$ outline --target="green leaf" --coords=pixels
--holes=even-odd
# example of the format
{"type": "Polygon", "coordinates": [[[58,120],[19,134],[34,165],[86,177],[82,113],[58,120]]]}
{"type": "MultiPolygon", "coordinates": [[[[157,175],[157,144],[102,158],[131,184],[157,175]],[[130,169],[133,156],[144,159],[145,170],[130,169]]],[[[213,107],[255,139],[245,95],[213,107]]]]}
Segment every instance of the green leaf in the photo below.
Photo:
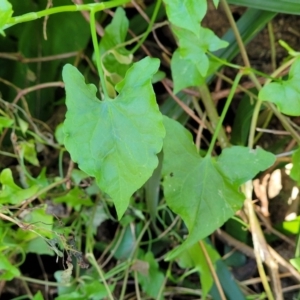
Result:
{"type": "Polygon", "coordinates": [[[294,180],[299,184],[300,184],[300,148],[299,148],[293,153],[292,158],[292,162],[293,166],[290,172],[290,177],[294,180]]]}
{"type": "Polygon", "coordinates": [[[117,244],[112,248],[117,247],[113,254],[116,259],[120,260],[128,258],[133,251],[136,244],[136,238],[129,225],[127,227],[122,230],[125,230],[124,234],[121,234],[121,232],[116,240],[116,241],[120,241],[119,240],[121,237],[121,242],[118,242],[117,242],[117,244]]]}
{"type": "Polygon", "coordinates": [[[109,81],[114,85],[121,81],[124,78],[127,71],[132,64],[133,55],[124,47],[119,47],[125,40],[128,32],[129,22],[126,16],[124,9],[120,7],[118,7],[111,22],[105,29],[105,33],[103,37],[100,42],[99,47],[105,69],[105,73],[109,81]]]}
{"type": "Polygon", "coordinates": [[[71,175],[71,177],[75,185],[78,186],[82,180],[86,179],[90,176],[89,175],[82,171],[77,169],[73,169],[71,175]]]}
{"type": "Polygon", "coordinates": [[[144,274],[144,272],[139,272],[138,275],[139,280],[138,280],[141,286],[143,291],[149,296],[154,299],[161,299],[158,296],[161,288],[164,282],[164,278],[165,278],[164,274],[159,270],[159,266],[154,257],[153,253],[151,252],[147,252],[147,253],[140,256],[138,257],[142,260],[148,264],[148,270],[147,274],[144,274]]]}
{"type": "Polygon", "coordinates": [[[23,201],[33,196],[38,191],[39,187],[36,185],[31,186],[27,189],[23,189],[16,185],[13,180],[12,173],[10,169],[5,169],[1,172],[0,177],[0,182],[2,185],[2,189],[0,192],[0,203],[9,204],[19,204],[23,201]]]}
{"type": "Polygon", "coordinates": [[[0,116],[0,134],[4,128],[8,128],[12,126],[14,124],[14,120],[7,117],[0,116]]]}
{"type": "Polygon", "coordinates": [[[74,187],[74,188],[69,191],[66,195],[54,198],[53,201],[56,203],[64,203],[71,206],[75,208],[76,211],[79,211],[81,207],[81,205],[87,206],[91,206],[94,204],[93,203],[89,197],[86,194],[83,189],[82,189],[77,186],[74,187]]]}
{"type": "Polygon", "coordinates": [[[289,221],[285,221],[280,224],[276,225],[276,227],[275,228],[281,232],[288,235],[294,234],[295,235],[299,233],[300,227],[300,216],[298,216],[293,220],[289,221]]]}
{"type": "Polygon", "coordinates": [[[42,238],[38,237],[29,241],[24,248],[24,249],[26,252],[27,253],[34,253],[40,255],[48,255],[53,256],[54,254],[54,252],[49,246],[42,238]]]}
{"type": "Polygon", "coordinates": [[[250,129],[251,121],[255,105],[255,102],[250,99],[248,95],[245,95],[241,100],[239,103],[238,108],[236,112],[234,121],[231,134],[231,143],[234,144],[241,145],[245,145],[247,142],[248,137],[250,129]]]}
{"type": "MultiPolygon", "coordinates": [[[[171,60],[171,66],[172,76],[174,83],[174,93],[178,93],[181,90],[187,87],[194,86],[198,86],[205,83],[205,77],[201,75],[197,64],[194,63],[194,61],[185,58],[180,55],[180,51],[178,48],[174,53],[171,60]]],[[[220,64],[213,61],[209,61],[209,64],[207,72],[207,76],[214,73],[218,68],[220,64]]]]}
{"type": "Polygon", "coordinates": [[[164,192],[167,203],[173,211],[182,217],[189,231],[189,234],[186,240],[180,247],[168,254],[167,259],[171,259],[183,250],[191,246],[211,233],[219,227],[235,213],[242,205],[245,197],[239,192],[239,185],[254,177],[259,171],[263,170],[272,165],[275,160],[274,155],[261,149],[251,150],[245,147],[236,146],[224,150],[217,161],[209,156],[204,158],[200,157],[192,140],[191,134],[178,123],[165,117],[164,122],[167,134],[166,135],[163,148],[164,154],[163,170],[164,178],[164,192]]]}
{"type": "Polygon", "coordinates": [[[26,160],[30,163],[35,166],[39,166],[39,160],[37,159],[37,155],[35,147],[35,143],[33,139],[26,141],[22,141],[18,143],[18,145],[20,149],[20,156],[26,160]]]}
{"type": "Polygon", "coordinates": [[[298,258],[294,258],[289,260],[290,262],[294,267],[295,268],[296,268],[299,273],[300,271],[300,257],[296,257],[298,258]]]}
{"type": "Polygon", "coordinates": [[[198,28],[200,23],[204,17],[206,13],[207,9],[207,0],[188,0],[184,1],[180,0],[163,0],[166,6],[166,10],[169,21],[174,25],[192,32],[197,35],[198,33],[198,28]]]}
{"type": "MultiPolygon", "coordinates": [[[[82,291],[85,296],[86,294],[87,299],[105,299],[108,295],[108,293],[105,286],[98,281],[100,280],[95,280],[91,282],[90,283],[86,282],[82,285],[81,291],[82,291]]],[[[109,288],[112,293],[113,291],[115,286],[113,285],[108,285],[109,288]]]]}
{"type": "MultiPolygon", "coordinates": [[[[206,54],[207,51],[215,51],[222,48],[227,47],[228,43],[220,39],[209,29],[201,27],[198,24],[197,30],[197,34],[188,30],[180,28],[173,28],[173,31],[177,37],[179,41],[179,47],[178,51],[182,59],[189,61],[189,66],[192,62],[196,67],[201,76],[206,77],[209,67],[209,60],[206,54]]],[[[173,69],[172,72],[173,75],[173,69]]]]}
{"type": "Polygon", "coordinates": [[[42,294],[39,290],[32,299],[33,300],[44,300],[44,299],[42,294]]]}
{"type": "Polygon", "coordinates": [[[176,256],[182,251],[207,236],[219,227],[237,211],[242,205],[245,197],[239,192],[237,187],[232,185],[219,171],[213,160],[209,157],[201,158],[198,154],[195,145],[193,144],[191,134],[178,123],[165,117],[164,122],[167,134],[163,145],[164,157],[163,171],[164,177],[164,192],[167,203],[173,211],[182,217],[189,231],[189,235],[186,240],[180,247],[169,253],[166,259],[170,259],[176,256]]]}
{"type": "Polygon", "coordinates": [[[65,137],[63,127],[63,123],[59,123],[61,124],[58,124],[55,130],[55,133],[54,134],[57,141],[60,145],[63,145],[64,143],[64,139],[65,137]]]}
{"type": "Polygon", "coordinates": [[[19,276],[20,276],[20,272],[16,267],[12,265],[4,254],[0,252],[0,271],[1,269],[0,278],[2,280],[12,280],[14,277],[19,276]]]}
{"type": "MultiPolygon", "coordinates": [[[[202,294],[202,298],[206,300],[206,296],[211,288],[213,284],[214,280],[211,273],[208,263],[204,254],[198,242],[181,253],[178,258],[178,263],[181,268],[197,268],[197,269],[201,275],[200,277],[202,294]]],[[[203,244],[213,264],[220,259],[219,254],[208,244],[203,240],[203,244]]]]}
{"type": "Polygon", "coordinates": [[[13,13],[12,6],[9,1],[5,0],[0,0],[0,34],[4,36],[5,36],[4,29],[8,26],[5,26],[7,22],[8,22],[11,17],[13,13]]]}
{"type": "Polygon", "coordinates": [[[17,117],[18,123],[22,133],[25,134],[28,129],[29,125],[29,124],[21,118],[19,117],[17,117]]]}
{"type": "Polygon", "coordinates": [[[110,99],[99,101],[96,96],[96,87],[92,85],[86,85],[83,77],[76,68],[70,65],[66,65],[63,70],[63,77],[66,87],[66,102],[68,110],[64,124],[65,136],[65,145],[73,160],[78,163],[80,168],[89,175],[95,177],[99,187],[111,197],[115,204],[119,219],[128,207],[131,195],[146,182],[158,164],[157,154],[161,149],[165,132],[162,120],[162,116],[158,109],[151,83],[151,77],[157,71],[159,63],[158,59],[145,58],[132,66],[128,71],[124,80],[115,87],[119,94],[114,100],[110,99]]]}
{"type": "MultiPolygon", "coordinates": [[[[233,300],[244,300],[249,299],[244,296],[239,286],[229,270],[228,269],[224,262],[220,259],[220,260],[216,261],[216,274],[219,279],[220,282],[226,296],[226,299],[233,300]]],[[[217,288],[215,282],[214,285],[212,289],[210,290],[209,294],[211,295],[212,299],[220,299],[219,289],[217,288]]],[[[264,297],[260,299],[265,299],[265,297],[264,297]]],[[[255,297],[256,300],[259,298],[255,297]]]]}
{"type": "Polygon", "coordinates": [[[280,82],[282,83],[273,82],[264,86],[260,91],[258,96],[260,100],[265,101],[269,101],[275,103],[277,106],[279,111],[285,114],[292,116],[296,116],[300,115],[300,88],[299,84],[300,76],[300,58],[297,58],[290,69],[289,76],[288,80],[280,82]]]}
{"type": "Polygon", "coordinates": [[[178,48],[174,53],[171,60],[171,66],[172,76],[174,83],[174,93],[176,93],[185,88],[191,86],[197,86],[203,84],[205,81],[205,79],[201,74],[198,69],[196,64],[193,63],[193,61],[185,59],[186,58],[181,57],[178,48]]]}
{"type": "Polygon", "coordinates": [[[214,5],[217,9],[218,8],[219,2],[219,0],[213,0],[214,5]]]}

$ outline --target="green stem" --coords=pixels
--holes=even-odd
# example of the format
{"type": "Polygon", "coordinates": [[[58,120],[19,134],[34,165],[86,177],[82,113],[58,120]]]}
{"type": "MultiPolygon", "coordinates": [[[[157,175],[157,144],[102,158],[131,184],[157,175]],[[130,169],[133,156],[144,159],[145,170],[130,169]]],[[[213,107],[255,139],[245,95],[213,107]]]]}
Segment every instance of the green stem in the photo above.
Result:
{"type": "Polygon", "coordinates": [[[280,80],[269,75],[252,68],[253,67],[244,67],[239,65],[233,64],[225,60],[218,57],[212,53],[208,52],[206,53],[214,60],[225,66],[231,67],[231,68],[240,70],[243,69],[245,74],[247,70],[249,72],[247,73],[252,73],[260,76],[267,79],[280,82],[282,80],[280,80]]]}
{"type": "Polygon", "coordinates": [[[226,114],[231,103],[233,97],[238,86],[238,84],[243,74],[242,72],[239,72],[236,77],[234,81],[231,89],[230,94],[229,94],[224,107],[213,136],[208,150],[207,155],[211,155],[212,152],[216,141],[219,136],[219,132],[221,131],[223,121],[224,121],[226,114]]]}
{"type": "Polygon", "coordinates": [[[248,146],[249,148],[253,148],[254,144],[254,140],[256,127],[257,122],[260,110],[262,103],[263,102],[259,99],[258,99],[255,105],[251,121],[249,136],[248,141],[248,146]]]}
{"type": "Polygon", "coordinates": [[[162,0],[157,0],[156,3],[151,19],[148,25],[147,29],[143,35],[143,36],[139,42],[137,44],[130,52],[130,53],[134,54],[132,53],[136,52],[143,43],[151,31],[154,23],[155,21],[161,5],[162,0]]]}
{"type": "Polygon", "coordinates": [[[98,273],[105,287],[108,297],[108,299],[113,300],[114,300],[114,298],[108,285],[103,272],[95,259],[94,255],[92,253],[88,253],[87,256],[87,257],[92,265],[94,266],[98,273]]]}
{"type": "Polygon", "coordinates": [[[238,28],[233,17],[229,6],[226,0],[221,0],[221,4],[227,17],[231,27],[236,39],[237,43],[239,47],[242,58],[246,67],[249,68],[251,67],[249,59],[245,48],[238,28]]]}
{"type": "Polygon", "coordinates": [[[105,78],[101,64],[101,59],[99,46],[97,38],[96,25],[95,15],[96,11],[92,10],[90,13],[90,29],[92,38],[93,46],[95,53],[96,62],[98,73],[100,77],[100,79],[102,90],[104,94],[104,98],[107,99],[109,99],[110,98],[108,92],[105,82],[105,78]]]}
{"type": "MultiPolygon", "coordinates": [[[[202,101],[205,107],[205,109],[210,120],[212,128],[214,131],[216,129],[219,118],[219,116],[216,109],[215,104],[212,98],[209,90],[206,84],[204,84],[198,87],[198,88],[202,101]]],[[[229,142],[225,132],[223,128],[221,127],[220,126],[219,131],[215,131],[214,136],[217,132],[217,135],[221,148],[225,148],[229,146],[229,142]]]]}
{"type": "Polygon", "coordinates": [[[246,49],[244,45],[243,41],[238,28],[233,17],[229,6],[226,0],[221,0],[221,4],[227,17],[234,34],[238,44],[242,58],[246,68],[248,69],[249,73],[249,77],[252,81],[258,90],[260,90],[261,86],[259,82],[253,72],[251,66],[247,53],[246,49]]]}
{"type": "Polygon", "coordinates": [[[271,61],[272,69],[274,70],[276,70],[276,49],[275,38],[274,31],[272,23],[272,21],[271,21],[269,22],[268,23],[268,30],[270,42],[271,61]]]}
{"type": "MultiPolygon", "coordinates": [[[[262,126],[263,129],[267,128],[273,116],[273,112],[270,110],[268,113],[268,114],[262,126]]],[[[255,145],[263,134],[263,132],[258,132],[258,133],[254,138],[254,143],[255,145]]]]}
{"type": "Polygon", "coordinates": [[[51,286],[56,287],[68,287],[72,285],[72,283],[64,284],[56,282],[51,282],[38,279],[36,279],[29,277],[24,276],[20,275],[22,276],[18,276],[15,278],[29,282],[35,283],[35,284],[51,286]]]}
{"type": "Polygon", "coordinates": [[[97,3],[96,3],[77,5],[70,5],[55,7],[44,10],[37,12],[32,12],[19,16],[13,17],[12,16],[4,27],[4,29],[20,23],[31,21],[47,16],[58,13],[66,12],[87,11],[92,11],[96,12],[115,7],[120,6],[129,2],[131,1],[129,0],[117,0],[113,1],[97,3]]]}
{"type": "MultiPolygon", "coordinates": [[[[292,137],[296,140],[299,145],[300,143],[300,137],[296,130],[295,130],[287,120],[287,118],[279,112],[277,108],[271,103],[270,102],[266,102],[265,104],[268,108],[272,109],[271,110],[281,122],[284,128],[291,133],[292,137]]],[[[254,139],[255,134],[256,126],[260,110],[262,103],[262,102],[258,97],[253,113],[251,122],[249,135],[248,144],[249,147],[252,148],[255,142],[255,137],[254,139]]],[[[271,77],[274,78],[279,75],[282,71],[289,67],[295,60],[297,58],[292,59],[281,66],[271,74],[271,77]]],[[[269,84],[271,80],[266,80],[265,85],[269,84]]]]}

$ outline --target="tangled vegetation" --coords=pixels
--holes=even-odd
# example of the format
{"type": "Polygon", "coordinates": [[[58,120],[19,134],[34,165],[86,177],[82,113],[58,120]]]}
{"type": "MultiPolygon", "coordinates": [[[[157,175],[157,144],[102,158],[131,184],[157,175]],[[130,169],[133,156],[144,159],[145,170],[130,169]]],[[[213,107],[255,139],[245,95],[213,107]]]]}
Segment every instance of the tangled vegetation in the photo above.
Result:
{"type": "MultiPolygon", "coordinates": [[[[145,1],[115,0],[99,2],[76,0],[38,0],[34,1],[0,0],[0,229],[0,299],[69,300],[136,299],[299,299],[300,266],[298,188],[300,181],[299,119],[300,113],[300,52],[282,36],[278,40],[274,27],[281,12],[289,16],[300,12],[300,4],[292,0],[265,1],[229,0],[167,0],[145,1]],[[247,45],[260,32],[267,32],[268,59],[257,65],[249,57],[247,45]],[[216,35],[217,27],[208,28],[206,24],[213,20],[217,23],[216,11],[227,20],[221,34],[216,35]],[[278,251],[278,246],[291,250],[286,256],[278,251]],[[279,195],[282,199],[277,208],[272,199],[279,195]],[[277,176],[286,169],[288,174],[283,178],[277,176]],[[285,51],[282,58],[277,51],[279,47],[285,51]],[[281,186],[288,193],[279,194],[281,186]]],[[[300,34],[292,28],[291,32],[299,38],[300,34]]]]}

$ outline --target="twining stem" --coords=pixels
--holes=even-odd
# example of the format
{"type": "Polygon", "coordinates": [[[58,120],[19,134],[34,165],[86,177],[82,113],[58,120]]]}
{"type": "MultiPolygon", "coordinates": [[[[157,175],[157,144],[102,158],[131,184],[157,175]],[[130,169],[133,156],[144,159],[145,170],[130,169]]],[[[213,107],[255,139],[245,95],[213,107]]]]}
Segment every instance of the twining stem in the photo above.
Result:
{"type": "MultiPolygon", "coordinates": [[[[297,132],[291,125],[287,120],[287,118],[279,112],[275,106],[271,103],[266,102],[266,106],[269,107],[276,116],[280,121],[285,129],[291,133],[292,137],[296,140],[299,145],[300,143],[300,138],[298,133],[297,132]]],[[[255,134],[256,126],[260,110],[262,103],[262,101],[258,98],[254,109],[251,122],[248,142],[248,146],[252,148],[254,144],[255,140],[254,138],[255,134]]],[[[275,78],[279,75],[286,69],[294,62],[296,58],[294,58],[285,63],[272,73],[270,78],[275,78]]],[[[270,83],[272,79],[268,79],[267,81],[266,79],[265,85],[270,83]]]]}
{"type": "Polygon", "coordinates": [[[109,99],[109,96],[107,88],[105,83],[105,79],[103,71],[101,64],[101,59],[98,41],[97,39],[96,24],[95,15],[96,11],[92,10],[90,12],[90,29],[92,38],[93,46],[95,53],[96,62],[98,73],[100,77],[101,85],[105,99],[109,99]]]}
{"type": "Polygon", "coordinates": [[[113,1],[87,4],[77,5],[70,5],[55,7],[43,10],[36,12],[31,12],[20,16],[12,17],[10,18],[4,27],[4,29],[6,29],[16,24],[31,21],[47,16],[58,13],[66,12],[87,11],[92,11],[96,12],[115,7],[120,6],[129,2],[131,1],[129,0],[115,0],[113,1]]]}
{"type": "Polygon", "coordinates": [[[151,31],[154,23],[155,21],[161,5],[162,0],[157,0],[155,6],[151,19],[148,25],[147,29],[143,35],[143,36],[134,48],[130,51],[132,54],[139,49],[139,48],[144,42],[147,37],[151,31]]]}
{"type": "MultiPolygon", "coordinates": [[[[213,151],[216,140],[219,138],[220,141],[219,133],[221,133],[222,124],[224,120],[233,97],[238,86],[240,80],[243,75],[243,73],[241,72],[239,72],[236,77],[234,81],[230,92],[228,96],[224,107],[221,115],[219,119],[214,133],[208,150],[207,155],[211,155],[212,151],[213,151]]],[[[228,140],[226,136],[226,140],[221,140],[223,143],[228,140]]]]}
{"type": "MultiPolygon", "coordinates": [[[[233,17],[229,6],[226,0],[221,0],[221,4],[224,10],[229,22],[234,34],[238,44],[240,52],[241,55],[246,68],[250,69],[251,71],[251,65],[244,44],[237,26],[233,17]]],[[[259,82],[253,72],[250,72],[249,75],[250,78],[255,85],[258,90],[262,87],[261,86],[259,82]]]]}

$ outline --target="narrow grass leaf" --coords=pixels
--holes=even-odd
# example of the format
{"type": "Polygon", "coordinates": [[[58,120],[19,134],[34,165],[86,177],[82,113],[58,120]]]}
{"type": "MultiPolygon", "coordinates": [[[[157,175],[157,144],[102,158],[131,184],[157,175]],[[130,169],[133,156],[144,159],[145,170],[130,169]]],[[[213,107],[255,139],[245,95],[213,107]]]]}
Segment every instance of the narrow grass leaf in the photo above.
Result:
{"type": "Polygon", "coordinates": [[[257,0],[228,0],[228,3],[236,5],[240,5],[257,9],[261,10],[272,11],[277,13],[300,14],[300,2],[297,0],[263,0],[265,1],[257,0]]]}

